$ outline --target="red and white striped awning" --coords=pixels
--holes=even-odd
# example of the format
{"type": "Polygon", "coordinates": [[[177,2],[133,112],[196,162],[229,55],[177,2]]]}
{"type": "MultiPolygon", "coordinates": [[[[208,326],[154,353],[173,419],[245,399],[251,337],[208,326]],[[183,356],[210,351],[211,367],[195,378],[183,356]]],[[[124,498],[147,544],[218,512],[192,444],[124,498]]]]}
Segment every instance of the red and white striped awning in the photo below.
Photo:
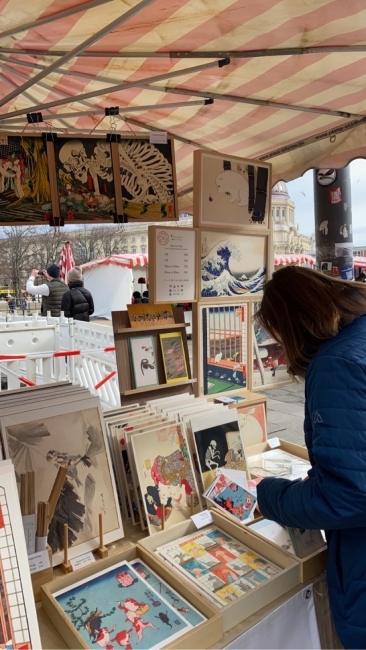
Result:
{"type": "Polygon", "coordinates": [[[274,263],[275,267],[277,266],[290,265],[295,265],[306,264],[312,266],[316,266],[316,260],[315,256],[307,255],[303,254],[303,255],[299,254],[299,255],[294,254],[292,255],[274,255],[274,263]]]}
{"type": "Polygon", "coordinates": [[[101,259],[97,259],[84,264],[80,267],[84,270],[88,269],[102,265],[113,265],[126,267],[131,269],[137,266],[144,266],[148,264],[148,255],[142,254],[117,254],[101,259]]]}
{"type": "Polygon", "coordinates": [[[366,269],[366,257],[356,257],[358,256],[354,257],[354,268],[359,268],[366,269]]]}
{"type": "Polygon", "coordinates": [[[0,66],[0,130],[29,131],[26,113],[41,111],[44,121],[59,131],[104,134],[114,129],[103,108],[118,106],[125,121],[116,118],[117,131],[128,133],[149,129],[167,131],[176,137],[177,180],[180,191],[180,211],[190,209],[192,205],[192,153],[195,148],[202,147],[242,157],[264,158],[273,162],[273,182],[296,178],[312,167],[341,167],[354,158],[364,156],[366,144],[366,4],[364,0],[217,0],[173,0],[39,0],[32,2],[0,0],[1,21],[0,66]],[[217,62],[230,58],[229,64],[221,67],[217,62]]]}

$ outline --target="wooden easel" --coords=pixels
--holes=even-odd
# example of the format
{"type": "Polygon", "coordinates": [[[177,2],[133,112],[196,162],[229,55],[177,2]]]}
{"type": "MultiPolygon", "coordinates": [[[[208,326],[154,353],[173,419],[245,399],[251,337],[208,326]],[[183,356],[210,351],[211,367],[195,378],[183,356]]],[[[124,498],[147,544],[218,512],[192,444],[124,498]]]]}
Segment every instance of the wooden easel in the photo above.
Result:
{"type": "Polygon", "coordinates": [[[73,569],[71,564],[69,560],[68,559],[68,524],[64,524],[64,560],[62,564],[59,566],[61,566],[61,570],[66,574],[70,573],[73,569]]]}
{"type": "Polygon", "coordinates": [[[104,558],[108,556],[108,549],[104,546],[103,539],[103,517],[102,513],[99,513],[99,546],[97,550],[96,549],[96,553],[100,558],[104,558]]]}

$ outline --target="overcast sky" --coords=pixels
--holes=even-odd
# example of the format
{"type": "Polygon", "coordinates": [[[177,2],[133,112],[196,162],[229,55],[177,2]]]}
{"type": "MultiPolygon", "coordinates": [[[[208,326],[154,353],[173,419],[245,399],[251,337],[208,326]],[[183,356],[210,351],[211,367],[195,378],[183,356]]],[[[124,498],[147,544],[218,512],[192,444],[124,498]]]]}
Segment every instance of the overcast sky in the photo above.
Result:
{"type": "MultiPolygon", "coordinates": [[[[366,198],[364,189],[366,181],[366,160],[359,159],[350,163],[351,177],[352,201],[353,234],[354,244],[358,246],[363,245],[366,247],[366,198]]],[[[313,186],[313,170],[305,172],[304,176],[288,183],[288,188],[290,196],[296,207],[296,222],[299,224],[300,232],[306,235],[311,235],[314,231],[314,209],[313,186]]]]}

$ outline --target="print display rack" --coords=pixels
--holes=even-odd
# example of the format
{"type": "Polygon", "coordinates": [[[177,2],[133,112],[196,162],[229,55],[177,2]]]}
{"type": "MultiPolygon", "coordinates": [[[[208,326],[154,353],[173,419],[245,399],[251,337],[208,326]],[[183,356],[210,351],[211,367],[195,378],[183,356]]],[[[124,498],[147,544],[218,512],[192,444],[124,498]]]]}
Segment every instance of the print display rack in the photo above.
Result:
{"type": "Polygon", "coordinates": [[[184,320],[184,312],[182,308],[174,308],[173,312],[175,323],[164,325],[131,328],[127,311],[112,312],[112,321],[116,351],[116,357],[121,403],[122,407],[138,401],[142,404],[151,399],[186,394],[193,394],[193,384],[197,381],[192,376],[188,350],[186,329],[188,325],[184,320]],[[156,367],[159,381],[158,385],[139,388],[133,388],[133,374],[131,366],[131,359],[129,349],[129,338],[146,334],[150,335],[154,341],[156,360],[156,367]],[[171,383],[166,382],[159,335],[179,331],[182,335],[188,379],[171,383]]]}
{"type": "Polygon", "coordinates": [[[259,307],[265,282],[271,277],[273,270],[273,254],[271,204],[271,164],[207,151],[194,151],[194,199],[193,224],[197,231],[196,259],[197,277],[197,302],[193,304],[193,329],[195,333],[193,353],[193,371],[198,380],[197,395],[210,395],[245,389],[250,391],[261,390],[290,382],[283,350],[265,331],[253,322],[253,317],[259,307]]]}

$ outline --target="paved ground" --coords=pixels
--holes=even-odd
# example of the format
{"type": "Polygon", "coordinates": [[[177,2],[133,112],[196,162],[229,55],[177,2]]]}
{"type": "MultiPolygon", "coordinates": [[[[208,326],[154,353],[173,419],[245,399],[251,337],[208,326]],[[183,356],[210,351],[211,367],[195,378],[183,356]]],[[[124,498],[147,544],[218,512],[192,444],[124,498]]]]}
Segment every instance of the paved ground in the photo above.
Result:
{"type": "Polygon", "coordinates": [[[265,391],[260,391],[267,395],[268,433],[268,438],[276,436],[297,444],[304,445],[303,423],[304,417],[304,383],[301,382],[265,391]]]}

